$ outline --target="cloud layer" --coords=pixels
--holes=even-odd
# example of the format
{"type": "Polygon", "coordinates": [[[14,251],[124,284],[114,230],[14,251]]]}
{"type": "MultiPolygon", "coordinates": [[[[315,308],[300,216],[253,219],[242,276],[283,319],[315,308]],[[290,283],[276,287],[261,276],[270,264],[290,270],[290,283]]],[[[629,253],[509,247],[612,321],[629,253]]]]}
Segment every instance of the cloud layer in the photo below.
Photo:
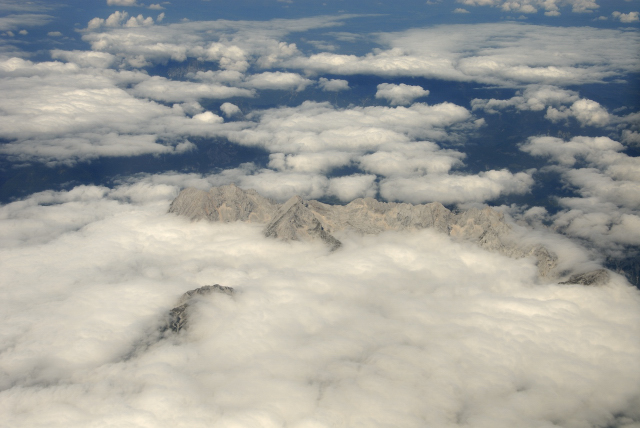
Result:
{"type": "Polygon", "coordinates": [[[80,187],[66,193],[45,192],[0,208],[0,225],[10,238],[2,242],[2,335],[0,407],[5,421],[13,426],[91,426],[97,423],[160,426],[264,426],[456,426],[460,424],[500,427],[619,425],[638,417],[640,294],[615,275],[609,286],[597,287],[536,283],[534,260],[510,260],[427,230],[412,234],[387,233],[376,237],[341,236],[344,248],[330,255],[323,246],[263,239],[258,225],[192,223],[165,213],[170,200],[185,183],[207,185],[201,176],[154,176],[113,189],[80,187]],[[213,282],[236,288],[236,296],[212,295],[195,303],[189,330],[164,340],[155,331],[183,291],[213,282]]]}

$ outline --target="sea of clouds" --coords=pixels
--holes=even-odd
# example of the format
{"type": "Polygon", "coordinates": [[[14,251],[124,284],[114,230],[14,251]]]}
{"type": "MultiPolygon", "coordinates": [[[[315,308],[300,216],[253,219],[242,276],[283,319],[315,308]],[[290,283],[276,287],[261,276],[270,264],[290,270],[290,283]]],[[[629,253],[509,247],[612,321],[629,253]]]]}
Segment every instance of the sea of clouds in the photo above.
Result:
{"type": "Polygon", "coordinates": [[[167,213],[167,206],[180,187],[170,183],[200,180],[193,176],[155,176],[110,189],[91,186],[78,187],[68,192],[43,192],[0,208],[2,293],[0,335],[0,407],[4,426],[168,426],[275,427],[420,426],[537,427],[637,426],[640,406],[640,292],[615,273],[607,286],[558,285],[556,281],[539,279],[533,259],[512,260],[430,230],[374,236],[340,235],[344,247],[333,253],[319,243],[283,242],[262,237],[260,224],[195,222],[167,213]],[[213,283],[234,287],[235,295],[213,294],[200,298],[192,307],[189,327],[177,334],[161,333],[171,309],[185,291],[213,283]]]}

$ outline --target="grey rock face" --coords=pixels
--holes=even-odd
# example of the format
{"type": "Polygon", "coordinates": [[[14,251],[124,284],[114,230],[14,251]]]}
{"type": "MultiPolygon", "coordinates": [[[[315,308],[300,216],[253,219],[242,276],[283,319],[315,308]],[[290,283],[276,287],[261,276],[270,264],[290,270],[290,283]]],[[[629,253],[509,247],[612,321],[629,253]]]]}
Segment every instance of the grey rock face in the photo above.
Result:
{"type": "Polygon", "coordinates": [[[253,190],[243,190],[233,185],[212,188],[209,192],[193,189],[184,189],[172,203],[169,212],[186,216],[194,220],[205,219],[212,221],[246,221],[265,223],[264,236],[288,240],[311,240],[318,239],[324,242],[334,251],[342,244],[333,234],[348,228],[364,234],[375,234],[390,230],[416,230],[432,228],[457,239],[471,241],[488,250],[514,258],[535,257],[540,276],[551,276],[557,264],[557,256],[540,245],[520,245],[510,240],[511,228],[506,222],[503,214],[490,208],[472,209],[456,214],[436,202],[419,205],[378,201],[372,198],[356,199],[345,206],[329,205],[314,200],[305,201],[297,195],[281,205],[261,196],[253,190]]]}
{"type": "Polygon", "coordinates": [[[329,245],[333,251],[341,246],[341,242],[331,235],[325,228],[312,207],[296,195],[290,199],[278,209],[271,221],[266,226],[264,231],[265,237],[274,237],[286,240],[304,240],[319,239],[329,245]]]}
{"type": "Polygon", "coordinates": [[[279,205],[270,199],[263,197],[253,190],[245,191],[233,185],[214,187],[208,192],[193,188],[184,189],[170,205],[169,212],[189,217],[193,220],[206,219],[210,221],[219,221],[228,222],[239,221],[262,223],[267,223],[273,216],[279,205]]]}
{"type": "Polygon", "coordinates": [[[189,308],[190,304],[195,297],[206,295],[216,292],[230,295],[234,295],[234,288],[222,286],[216,284],[201,287],[193,290],[188,291],[182,295],[178,303],[178,306],[174,307],[169,313],[169,327],[172,331],[177,332],[187,327],[188,322],[189,308]]]}
{"type": "Polygon", "coordinates": [[[572,275],[569,280],[559,283],[562,284],[578,284],[588,286],[595,286],[607,284],[610,278],[608,271],[604,269],[597,270],[585,273],[572,275]]]}

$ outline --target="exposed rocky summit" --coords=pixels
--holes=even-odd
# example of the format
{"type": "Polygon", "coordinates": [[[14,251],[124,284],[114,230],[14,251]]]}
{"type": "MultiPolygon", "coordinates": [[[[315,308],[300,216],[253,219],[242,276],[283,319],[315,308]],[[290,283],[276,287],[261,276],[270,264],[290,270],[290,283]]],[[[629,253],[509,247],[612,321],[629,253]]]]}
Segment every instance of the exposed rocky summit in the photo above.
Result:
{"type": "Polygon", "coordinates": [[[175,332],[178,332],[186,327],[188,322],[189,308],[190,305],[196,297],[210,294],[216,292],[230,295],[234,295],[234,288],[222,286],[216,284],[214,285],[209,285],[188,291],[182,295],[177,306],[172,309],[169,314],[169,329],[175,332]]]}
{"type": "Polygon", "coordinates": [[[325,204],[314,200],[306,201],[296,195],[282,205],[262,196],[253,190],[243,190],[232,184],[213,188],[207,192],[191,188],[184,189],[172,203],[168,212],[189,217],[194,220],[206,219],[210,221],[242,221],[266,224],[264,231],[265,236],[288,240],[309,240],[318,239],[324,242],[334,251],[342,244],[333,234],[348,228],[364,234],[375,234],[390,230],[416,230],[432,228],[458,239],[473,241],[485,249],[515,258],[531,256],[537,259],[537,265],[541,276],[551,276],[557,263],[557,256],[540,245],[521,245],[514,241],[511,228],[505,220],[503,214],[488,207],[481,209],[471,209],[458,213],[452,212],[438,202],[416,205],[405,203],[383,202],[370,198],[359,198],[344,206],[325,204]]]}
{"type": "Polygon", "coordinates": [[[560,283],[561,284],[577,284],[589,286],[594,286],[603,285],[609,282],[610,276],[606,269],[600,269],[585,273],[572,275],[568,280],[560,283]]]}

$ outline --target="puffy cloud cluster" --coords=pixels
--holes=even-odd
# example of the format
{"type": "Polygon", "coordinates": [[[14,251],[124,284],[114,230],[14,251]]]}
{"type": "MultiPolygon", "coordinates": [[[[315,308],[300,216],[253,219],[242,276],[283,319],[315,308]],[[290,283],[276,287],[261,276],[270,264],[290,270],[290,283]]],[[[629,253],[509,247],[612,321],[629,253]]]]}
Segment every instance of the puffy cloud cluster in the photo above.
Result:
{"type": "Polygon", "coordinates": [[[623,23],[628,23],[639,22],[640,20],[640,13],[636,11],[631,12],[627,13],[623,13],[616,11],[612,13],[613,17],[623,23]]]}
{"type": "Polygon", "coordinates": [[[340,109],[325,103],[306,102],[297,107],[278,108],[251,112],[246,117],[255,123],[238,131],[231,131],[226,134],[231,141],[244,145],[261,147],[271,153],[268,168],[260,169],[249,166],[225,172],[223,183],[235,182],[247,187],[256,187],[274,199],[283,200],[297,194],[312,198],[334,196],[343,201],[349,201],[356,195],[376,195],[378,190],[384,199],[417,202],[440,201],[446,203],[456,203],[468,201],[481,202],[493,199],[503,194],[526,193],[533,183],[529,171],[513,174],[507,171],[488,171],[479,175],[451,174],[452,169],[463,165],[464,154],[456,150],[446,149],[431,141],[454,142],[483,125],[483,121],[477,120],[464,108],[451,103],[432,105],[416,103],[408,107],[352,107],[340,109]],[[358,172],[348,177],[326,179],[326,175],[344,167],[357,168],[358,172]],[[336,192],[338,182],[345,184],[354,191],[336,192]],[[414,191],[406,190],[414,184],[414,191]]]}
{"type": "Polygon", "coordinates": [[[323,91],[337,92],[349,89],[349,84],[347,80],[337,79],[329,79],[321,77],[318,82],[319,86],[321,87],[323,91]]]}
{"type": "Polygon", "coordinates": [[[262,68],[270,68],[280,61],[300,53],[295,44],[282,42],[282,38],[292,32],[297,32],[336,25],[350,16],[309,18],[294,20],[276,20],[263,22],[229,21],[207,21],[174,23],[160,27],[156,26],[140,26],[121,28],[115,28],[125,21],[117,11],[106,20],[95,18],[91,22],[97,22],[94,26],[90,23],[88,31],[82,38],[91,44],[93,50],[110,53],[124,57],[133,66],[137,63],[142,65],[164,63],[168,60],[183,61],[188,58],[196,58],[207,61],[216,61],[221,69],[245,72],[252,62],[262,68]],[[109,18],[113,21],[111,28],[107,28],[109,18]],[[100,28],[105,31],[92,31],[100,28]]]}
{"type": "Polygon", "coordinates": [[[377,86],[377,91],[375,97],[379,99],[387,99],[391,105],[407,105],[412,103],[415,99],[428,96],[430,92],[419,86],[400,84],[396,84],[382,83],[377,86]]]}
{"type": "Polygon", "coordinates": [[[603,127],[610,124],[615,119],[605,108],[595,101],[579,97],[577,92],[547,85],[530,85],[522,92],[507,100],[489,99],[475,99],[470,102],[473,110],[482,109],[489,113],[495,113],[499,110],[514,108],[520,111],[539,111],[547,109],[545,117],[553,122],[563,121],[573,117],[583,126],[603,127]]]}
{"type": "MultiPolygon", "coordinates": [[[[53,55],[76,60],[87,68],[71,63],[49,62],[35,63],[17,58],[0,61],[0,86],[3,96],[0,102],[0,136],[9,141],[0,148],[0,152],[15,160],[71,163],[103,156],[129,156],[145,154],[171,154],[193,149],[194,145],[187,140],[188,136],[218,135],[229,127],[239,128],[240,124],[223,124],[221,118],[208,111],[205,116],[189,117],[203,112],[202,107],[193,102],[188,105],[175,104],[169,107],[134,96],[137,86],[147,87],[158,81],[154,78],[139,72],[106,70],[92,67],[108,65],[115,60],[107,54],[74,52],[58,52],[53,55]],[[125,89],[128,85],[133,87],[129,92],[125,89]]],[[[208,87],[209,95],[230,96],[241,94],[250,95],[245,89],[220,89],[208,87]]],[[[179,98],[192,100],[198,97],[192,93],[179,98]]],[[[185,82],[172,82],[174,87],[185,82]]]]}
{"type": "Polygon", "coordinates": [[[298,55],[280,61],[284,66],[304,69],[311,72],[349,75],[362,74],[373,74],[383,76],[417,76],[447,80],[472,81],[503,86],[529,84],[569,85],[603,81],[640,69],[635,49],[640,42],[639,33],[614,30],[607,30],[583,27],[558,27],[540,26],[511,23],[493,23],[466,25],[445,25],[422,29],[414,29],[396,33],[383,33],[378,36],[379,43],[386,47],[362,56],[323,52],[306,57],[298,55]]]}
{"type": "Polygon", "coordinates": [[[51,15],[30,13],[28,14],[12,14],[0,17],[0,31],[10,31],[25,27],[32,27],[45,25],[53,19],[51,15]]]}
{"type": "Polygon", "coordinates": [[[213,177],[167,175],[151,177],[115,188],[79,187],[69,192],[46,192],[0,207],[0,226],[6,239],[0,241],[1,299],[0,408],[4,422],[12,426],[77,427],[97,424],[172,427],[179,423],[192,427],[216,426],[271,427],[401,426],[406,427],[471,425],[496,427],[583,426],[630,426],[639,419],[640,293],[615,274],[607,287],[593,287],[537,282],[532,259],[511,260],[428,230],[417,233],[388,233],[377,236],[339,236],[344,246],[331,254],[321,245],[282,242],[261,237],[261,225],[195,223],[166,213],[169,201],[184,184],[207,185],[213,177]],[[192,303],[189,328],[177,335],[164,338],[157,332],[183,292],[212,282],[236,288],[235,296],[212,294],[192,303]]]}
{"type": "Polygon", "coordinates": [[[555,226],[564,233],[590,241],[611,254],[619,256],[624,255],[619,252],[629,245],[636,246],[640,244],[640,159],[621,153],[625,146],[607,137],[575,137],[568,141],[552,137],[534,137],[521,147],[522,150],[536,156],[548,157],[557,164],[564,181],[582,196],[578,198],[560,198],[558,203],[567,208],[553,217],[555,226]],[[581,166],[575,169],[576,164],[581,166]]]}
{"type": "MultiPolygon", "coordinates": [[[[279,68],[302,69],[306,72],[349,75],[358,74],[372,74],[384,76],[419,76],[449,80],[472,81],[498,85],[551,84],[559,85],[600,82],[640,69],[635,53],[640,39],[638,33],[582,27],[552,27],[505,23],[462,25],[448,25],[376,35],[383,48],[362,56],[323,52],[306,56],[294,44],[281,41],[287,34],[337,25],[350,16],[271,21],[258,23],[219,21],[177,23],[159,27],[111,28],[101,32],[92,31],[82,36],[95,50],[121,56],[133,66],[194,58],[218,62],[222,69],[244,72],[253,64],[261,68],[279,68]],[[617,49],[609,49],[613,43],[617,49]]],[[[126,22],[113,14],[114,23],[126,22]]]]}
{"type": "Polygon", "coordinates": [[[456,0],[460,3],[471,6],[487,6],[498,7],[506,12],[529,13],[535,13],[540,9],[545,10],[545,15],[550,16],[556,16],[560,15],[560,7],[566,6],[570,6],[575,13],[588,13],[599,8],[596,0],[456,0]]]}
{"type": "MultiPolygon", "coordinates": [[[[146,27],[154,25],[156,21],[151,17],[145,17],[141,14],[129,17],[128,11],[116,11],[107,18],[105,19],[97,17],[89,21],[87,28],[87,30],[91,31],[106,27],[114,28],[121,27],[131,28],[138,27],[146,27]]],[[[157,22],[161,22],[164,17],[163,13],[157,17],[157,22]]]]}

